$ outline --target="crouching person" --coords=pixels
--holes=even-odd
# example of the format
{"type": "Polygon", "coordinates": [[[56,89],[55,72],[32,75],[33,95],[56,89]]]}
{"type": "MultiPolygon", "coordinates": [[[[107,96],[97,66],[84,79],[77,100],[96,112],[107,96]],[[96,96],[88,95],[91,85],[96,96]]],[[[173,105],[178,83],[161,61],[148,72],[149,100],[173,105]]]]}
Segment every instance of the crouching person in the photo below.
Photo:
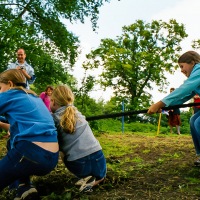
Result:
{"type": "Polygon", "coordinates": [[[4,115],[9,123],[7,124],[0,122],[0,127],[9,130],[10,134],[10,138],[9,142],[10,148],[6,155],[0,160],[0,192],[2,190],[17,180],[19,184],[17,190],[16,196],[14,200],[21,200],[32,199],[37,200],[39,197],[36,188],[31,184],[30,177],[31,175],[42,176],[48,174],[54,169],[58,162],[59,152],[58,150],[57,133],[52,116],[42,101],[33,91],[25,89],[26,85],[26,80],[22,72],[16,69],[11,69],[5,71],[0,74],[0,115],[4,115]]]}
{"type": "Polygon", "coordinates": [[[71,90],[68,86],[64,85],[60,85],[55,88],[51,96],[51,101],[50,105],[53,116],[58,133],[58,139],[60,151],[63,153],[63,160],[67,169],[80,179],[75,185],[80,185],[80,191],[91,191],[91,188],[96,185],[103,181],[106,175],[106,161],[99,142],[95,137],[88,123],[85,118],[77,109],[73,104],[74,102],[74,96],[71,90]]]}

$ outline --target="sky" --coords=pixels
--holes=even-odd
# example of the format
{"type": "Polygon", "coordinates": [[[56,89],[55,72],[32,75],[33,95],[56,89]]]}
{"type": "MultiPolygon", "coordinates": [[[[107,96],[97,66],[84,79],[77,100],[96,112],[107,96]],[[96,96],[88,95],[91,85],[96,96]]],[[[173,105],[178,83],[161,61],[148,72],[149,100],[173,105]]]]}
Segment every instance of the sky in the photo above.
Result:
{"type": "MultiPolygon", "coordinates": [[[[74,34],[78,36],[81,42],[81,50],[82,52],[77,61],[74,68],[73,75],[80,81],[84,75],[84,71],[82,68],[82,63],[85,59],[85,55],[91,51],[99,46],[101,39],[110,38],[115,39],[122,34],[122,27],[130,25],[134,23],[139,19],[145,21],[146,23],[150,23],[154,20],[162,20],[167,22],[171,19],[176,19],[177,22],[185,25],[186,33],[190,36],[181,43],[182,50],[181,54],[192,49],[191,44],[192,40],[196,39],[200,39],[200,28],[199,24],[200,14],[199,10],[200,8],[200,0],[131,0],[111,0],[111,3],[105,3],[100,9],[99,18],[97,22],[98,29],[94,32],[92,29],[92,25],[89,19],[86,19],[85,24],[78,23],[70,24],[66,23],[69,30],[71,30],[74,34]]],[[[172,75],[167,75],[168,79],[167,79],[170,83],[165,93],[159,93],[156,88],[151,92],[153,95],[153,101],[156,102],[160,100],[168,94],[171,87],[175,87],[176,88],[180,86],[186,78],[180,71],[179,69],[172,75]]],[[[91,97],[97,99],[95,100],[103,99],[106,101],[110,99],[112,95],[112,90],[108,89],[106,92],[97,87],[96,90],[90,93],[91,97]]],[[[100,73],[95,71],[96,72],[90,72],[91,74],[100,73]]],[[[199,51],[196,52],[200,53],[199,51]]]]}

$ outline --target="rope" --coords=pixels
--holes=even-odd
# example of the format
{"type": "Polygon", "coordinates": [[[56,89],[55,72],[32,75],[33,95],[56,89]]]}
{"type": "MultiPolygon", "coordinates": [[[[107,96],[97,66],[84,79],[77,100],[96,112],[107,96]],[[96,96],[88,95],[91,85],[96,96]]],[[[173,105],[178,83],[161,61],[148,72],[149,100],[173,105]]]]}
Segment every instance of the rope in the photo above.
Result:
{"type": "MultiPolygon", "coordinates": [[[[148,109],[144,109],[146,110],[130,111],[129,111],[117,113],[108,114],[95,116],[86,117],[86,120],[89,121],[102,119],[111,118],[119,117],[124,116],[128,116],[132,115],[137,114],[147,113],[148,109]]],[[[170,110],[178,108],[183,108],[196,106],[200,105],[200,101],[199,103],[195,103],[181,104],[167,107],[163,107],[162,110],[170,110]]]]}

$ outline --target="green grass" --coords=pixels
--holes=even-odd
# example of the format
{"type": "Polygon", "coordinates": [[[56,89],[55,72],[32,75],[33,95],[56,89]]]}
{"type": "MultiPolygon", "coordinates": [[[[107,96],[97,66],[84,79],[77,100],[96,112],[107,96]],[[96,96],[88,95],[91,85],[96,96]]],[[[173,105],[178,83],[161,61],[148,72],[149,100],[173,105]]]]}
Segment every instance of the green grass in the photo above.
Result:
{"type": "MultiPolygon", "coordinates": [[[[116,199],[120,197],[122,199],[130,199],[130,197],[136,199],[192,199],[198,199],[200,195],[200,179],[199,168],[193,167],[193,162],[196,158],[195,155],[193,143],[190,135],[183,135],[179,136],[174,134],[160,134],[157,136],[155,132],[151,133],[134,132],[122,133],[113,133],[95,133],[95,134],[101,145],[107,161],[107,175],[106,182],[102,185],[96,188],[92,194],[80,194],[74,184],[76,178],[70,173],[66,169],[63,163],[59,162],[57,168],[48,175],[41,177],[33,177],[33,181],[41,193],[42,190],[41,198],[42,200],[67,199],[96,199],[116,199]]],[[[6,188],[0,195],[1,200],[10,200],[14,198],[8,193],[6,188]]],[[[5,140],[2,140],[0,144],[0,151],[1,156],[2,158],[6,151],[5,144],[5,140]]]]}

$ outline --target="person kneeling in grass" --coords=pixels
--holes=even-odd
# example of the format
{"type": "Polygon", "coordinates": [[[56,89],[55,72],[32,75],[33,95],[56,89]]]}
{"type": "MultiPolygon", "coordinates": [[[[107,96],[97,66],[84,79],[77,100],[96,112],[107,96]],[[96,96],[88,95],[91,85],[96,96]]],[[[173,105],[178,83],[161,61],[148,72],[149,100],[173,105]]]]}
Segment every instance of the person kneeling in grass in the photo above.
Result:
{"type": "Polygon", "coordinates": [[[36,189],[32,184],[29,177],[33,175],[40,176],[48,174],[55,168],[58,162],[59,152],[56,127],[50,113],[40,98],[32,91],[26,89],[26,80],[21,70],[15,69],[11,69],[0,73],[0,115],[4,115],[8,123],[0,122],[0,128],[10,131],[10,138],[7,145],[9,146],[7,154],[0,160],[0,191],[18,180],[19,184],[17,190],[16,196],[13,200],[22,200],[30,199],[36,200],[40,198],[36,189]]]}
{"type": "Polygon", "coordinates": [[[106,175],[106,161],[99,142],[95,137],[88,123],[85,118],[77,109],[73,104],[74,102],[74,94],[68,86],[64,85],[60,85],[55,88],[51,96],[51,101],[50,105],[52,113],[58,133],[59,148],[63,155],[63,160],[67,169],[80,179],[76,184],[81,186],[79,190],[84,192],[91,191],[91,188],[104,180],[106,175]]]}

